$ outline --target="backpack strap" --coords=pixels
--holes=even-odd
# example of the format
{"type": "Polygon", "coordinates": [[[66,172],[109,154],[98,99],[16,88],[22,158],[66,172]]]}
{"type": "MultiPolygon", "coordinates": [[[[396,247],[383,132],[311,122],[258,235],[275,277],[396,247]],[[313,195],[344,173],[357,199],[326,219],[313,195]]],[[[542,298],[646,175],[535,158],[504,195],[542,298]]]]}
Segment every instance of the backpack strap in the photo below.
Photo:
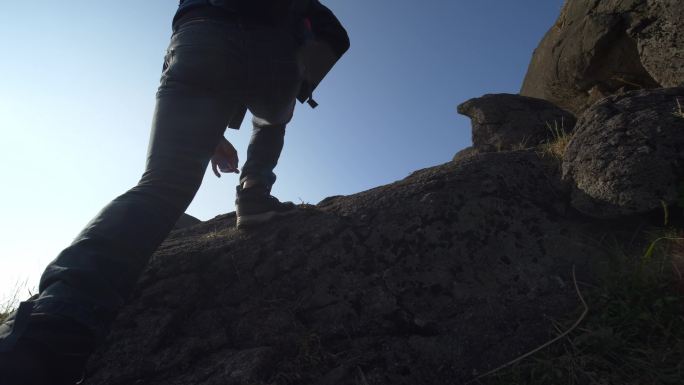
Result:
{"type": "Polygon", "coordinates": [[[207,4],[215,6],[220,7],[230,12],[237,12],[239,8],[238,7],[238,0],[206,0],[207,4]]]}
{"type": "Polygon", "coordinates": [[[305,14],[309,11],[311,4],[312,0],[290,0],[292,1],[290,9],[290,13],[293,19],[297,22],[304,18],[305,14]]]}

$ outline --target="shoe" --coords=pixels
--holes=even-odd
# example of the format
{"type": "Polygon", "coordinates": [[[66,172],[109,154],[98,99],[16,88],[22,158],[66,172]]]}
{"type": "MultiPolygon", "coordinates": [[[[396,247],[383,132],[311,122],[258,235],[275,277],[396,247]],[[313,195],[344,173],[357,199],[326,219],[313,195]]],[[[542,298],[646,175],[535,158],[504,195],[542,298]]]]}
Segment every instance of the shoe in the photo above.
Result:
{"type": "Polygon", "coordinates": [[[261,184],[244,189],[240,186],[237,187],[236,209],[237,223],[237,228],[241,229],[250,227],[264,223],[276,217],[293,213],[296,208],[295,204],[291,202],[281,202],[276,198],[270,195],[270,190],[261,184]]]}
{"type": "Polygon", "coordinates": [[[88,359],[94,350],[96,339],[89,329],[67,318],[52,315],[36,313],[32,314],[21,314],[22,307],[0,326],[0,383],[4,385],[76,385],[83,379],[85,366],[88,359]]]}

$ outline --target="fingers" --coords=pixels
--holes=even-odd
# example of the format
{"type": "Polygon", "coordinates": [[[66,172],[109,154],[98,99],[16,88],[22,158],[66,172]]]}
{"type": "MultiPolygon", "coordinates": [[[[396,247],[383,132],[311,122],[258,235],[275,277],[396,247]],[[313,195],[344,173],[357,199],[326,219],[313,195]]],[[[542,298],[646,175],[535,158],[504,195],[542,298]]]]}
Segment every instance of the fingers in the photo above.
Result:
{"type": "Polygon", "coordinates": [[[236,161],[221,161],[221,158],[214,157],[211,161],[212,170],[217,177],[221,177],[219,171],[223,173],[239,173],[239,169],[238,169],[236,161]]]}
{"type": "Polygon", "coordinates": [[[219,178],[221,178],[221,176],[218,170],[217,166],[217,162],[213,159],[211,161],[211,165],[213,173],[219,178]]]}
{"type": "Polygon", "coordinates": [[[234,147],[229,141],[224,138],[221,139],[215,150],[214,156],[211,161],[214,174],[220,177],[219,171],[225,173],[234,173],[239,174],[238,166],[239,162],[237,150],[234,147]]]}
{"type": "Polygon", "coordinates": [[[229,167],[220,168],[220,171],[224,173],[239,173],[239,169],[238,171],[237,167],[231,166],[227,166],[229,167]]]}
{"type": "Polygon", "coordinates": [[[233,171],[237,171],[238,167],[238,161],[237,154],[233,154],[235,155],[231,157],[229,157],[229,165],[232,170],[233,171]]]}
{"type": "Polygon", "coordinates": [[[221,171],[226,172],[232,172],[236,173],[239,172],[238,169],[238,159],[237,152],[235,151],[229,151],[225,153],[225,158],[226,160],[224,169],[221,171]]]}

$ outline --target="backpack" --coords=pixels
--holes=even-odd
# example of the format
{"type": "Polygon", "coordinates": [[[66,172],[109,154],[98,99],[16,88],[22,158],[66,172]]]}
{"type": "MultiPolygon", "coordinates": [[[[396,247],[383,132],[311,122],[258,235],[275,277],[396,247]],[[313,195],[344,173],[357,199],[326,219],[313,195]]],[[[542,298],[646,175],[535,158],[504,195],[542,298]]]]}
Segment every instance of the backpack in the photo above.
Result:
{"type": "Polygon", "coordinates": [[[309,7],[311,0],[205,0],[211,5],[223,8],[228,11],[237,13],[246,17],[252,17],[262,19],[276,24],[287,23],[291,23],[299,19],[309,7]]]}
{"type": "MultiPolygon", "coordinates": [[[[297,98],[302,103],[307,103],[314,109],[318,104],[313,98],[313,92],[322,80],[341,57],[349,48],[349,38],[346,31],[330,9],[321,4],[319,0],[180,0],[179,7],[174,20],[191,8],[198,6],[212,5],[248,18],[252,18],[292,28],[302,47],[309,40],[316,38],[327,43],[330,47],[321,50],[319,45],[302,57],[302,64],[309,69],[312,76],[304,80],[297,98]]],[[[245,108],[235,114],[229,125],[230,128],[239,128],[246,112],[245,108]]]]}

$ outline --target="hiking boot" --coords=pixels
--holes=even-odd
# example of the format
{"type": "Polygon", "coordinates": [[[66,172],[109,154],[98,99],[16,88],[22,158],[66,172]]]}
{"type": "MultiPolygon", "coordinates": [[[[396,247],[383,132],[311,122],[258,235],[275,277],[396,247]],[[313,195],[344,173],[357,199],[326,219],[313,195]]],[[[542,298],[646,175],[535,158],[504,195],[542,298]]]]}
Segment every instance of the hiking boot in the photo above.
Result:
{"type": "Polygon", "coordinates": [[[258,185],[244,189],[240,186],[237,187],[236,209],[237,225],[238,229],[246,228],[266,222],[276,217],[293,213],[296,207],[294,203],[290,202],[281,202],[276,198],[270,195],[270,190],[264,186],[258,185]]]}
{"type": "Polygon", "coordinates": [[[26,314],[19,316],[22,311],[21,307],[10,319],[0,326],[0,333],[3,337],[0,341],[0,385],[75,385],[83,379],[85,365],[95,346],[95,339],[93,334],[85,327],[66,318],[45,314],[26,314]]]}

